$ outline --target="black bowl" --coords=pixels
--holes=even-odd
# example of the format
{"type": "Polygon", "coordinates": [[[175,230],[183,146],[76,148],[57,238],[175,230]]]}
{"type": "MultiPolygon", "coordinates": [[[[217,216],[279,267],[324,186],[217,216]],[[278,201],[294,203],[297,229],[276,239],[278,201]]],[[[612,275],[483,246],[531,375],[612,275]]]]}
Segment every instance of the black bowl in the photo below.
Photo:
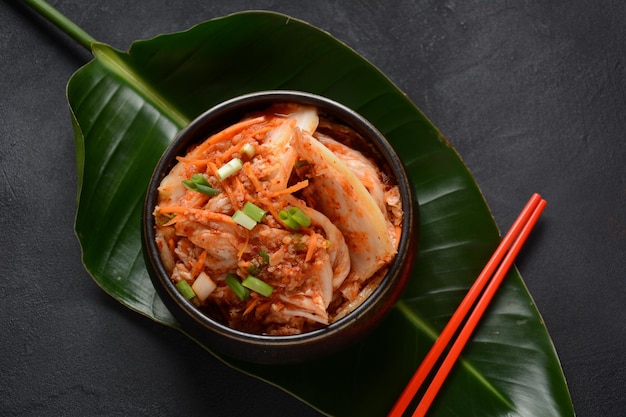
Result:
{"type": "Polygon", "coordinates": [[[325,356],[347,347],[360,340],[379,323],[396,301],[406,283],[417,252],[418,210],[416,199],[404,167],[395,151],[381,133],[363,117],[345,106],[324,97],[297,91],[265,91],[240,96],[224,102],[203,113],[182,130],[166,150],[155,169],[147,190],[143,215],[143,245],[146,262],[151,280],[162,300],[187,333],[211,349],[221,354],[246,361],[268,364],[281,364],[307,361],[325,356]],[[176,157],[185,154],[191,145],[202,142],[209,136],[240,120],[242,116],[252,111],[265,108],[277,102],[290,102],[317,106],[320,112],[352,128],[367,141],[366,145],[385,167],[385,172],[395,178],[400,192],[404,214],[398,251],[380,285],[364,302],[348,315],[321,329],[296,335],[276,336],[247,333],[228,327],[199,309],[183,297],[171,281],[161,261],[155,241],[155,231],[153,213],[157,200],[157,187],[176,162],[176,157]]]}

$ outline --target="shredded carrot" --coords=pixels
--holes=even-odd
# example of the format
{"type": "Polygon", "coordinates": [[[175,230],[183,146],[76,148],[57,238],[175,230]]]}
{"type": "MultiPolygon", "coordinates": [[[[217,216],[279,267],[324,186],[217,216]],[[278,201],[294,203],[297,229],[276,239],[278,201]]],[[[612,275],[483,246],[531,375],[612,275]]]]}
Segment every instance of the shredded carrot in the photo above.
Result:
{"type": "Polygon", "coordinates": [[[246,133],[251,137],[255,138],[260,139],[268,132],[285,122],[285,119],[281,117],[270,117],[266,122],[262,124],[258,124],[250,127],[246,133]]]}
{"type": "Polygon", "coordinates": [[[251,312],[254,308],[254,307],[258,305],[260,301],[261,301],[259,297],[255,297],[249,301],[243,313],[244,316],[251,312]]]}
{"type": "Polygon", "coordinates": [[[247,176],[248,177],[255,188],[257,192],[257,194],[261,194],[263,190],[263,186],[262,184],[254,172],[249,162],[245,162],[243,166],[245,172],[247,176]]]}
{"type": "Polygon", "coordinates": [[[165,207],[159,207],[159,212],[163,214],[174,213],[183,216],[193,215],[209,220],[223,221],[232,224],[236,224],[230,216],[220,213],[213,212],[206,210],[195,208],[180,206],[167,206],[165,207]]]}
{"type": "Polygon", "coordinates": [[[207,168],[206,170],[207,174],[211,175],[217,178],[219,178],[217,172],[217,167],[212,162],[208,161],[207,164],[207,168]]]}
{"type": "Polygon", "coordinates": [[[247,247],[249,242],[250,234],[248,230],[246,229],[245,228],[246,234],[246,239],[243,246],[241,248],[238,253],[238,259],[240,260],[247,247]]]}
{"type": "Polygon", "coordinates": [[[236,152],[238,152],[245,143],[249,143],[250,141],[245,139],[232,146],[227,150],[222,153],[219,157],[219,159],[223,162],[230,158],[230,156],[236,152]]]}
{"type": "Polygon", "coordinates": [[[239,194],[242,198],[238,201],[245,201],[247,198],[247,194],[244,186],[240,178],[235,176],[234,180],[235,184],[235,192],[239,194]]]}
{"type": "Polygon", "coordinates": [[[269,197],[275,197],[286,194],[291,194],[296,192],[302,189],[308,187],[309,183],[308,179],[299,182],[293,185],[282,190],[275,191],[268,194],[269,197]]]}
{"type": "Polygon", "coordinates": [[[180,156],[176,156],[176,160],[180,162],[198,166],[202,166],[206,164],[208,160],[207,159],[197,158],[192,158],[180,156]]]}
{"type": "Polygon", "coordinates": [[[276,123],[276,119],[272,119],[269,123],[262,127],[258,129],[251,132],[253,137],[258,138],[270,131],[280,124],[281,123],[276,123]]]}
{"type": "Polygon", "coordinates": [[[166,206],[164,207],[158,207],[158,211],[162,214],[185,214],[186,211],[191,209],[189,207],[179,206],[166,206]]]}
{"type": "Polygon", "coordinates": [[[217,133],[212,136],[206,141],[209,145],[231,138],[236,134],[253,125],[264,122],[267,118],[264,116],[260,116],[255,118],[244,120],[228,127],[220,132],[217,133]]]}
{"type": "Polygon", "coordinates": [[[200,207],[204,205],[208,201],[210,197],[208,195],[190,190],[187,190],[184,196],[180,201],[183,206],[194,207],[200,207]]]}
{"type": "Polygon", "coordinates": [[[202,252],[199,256],[197,261],[194,264],[191,272],[192,278],[195,278],[201,271],[204,266],[204,262],[205,262],[207,256],[207,252],[206,251],[202,251],[202,252]]]}
{"type": "Polygon", "coordinates": [[[309,237],[310,235],[307,251],[305,258],[305,262],[309,262],[312,258],[316,248],[317,244],[317,234],[311,228],[310,232],[309,237]]]}
{"type": "Polygon", "coordinates": [[[272,204],[267,204],[267,209],[276,221],[282,225],[286,228],[288,227],[280,220],[279,216],[278,212],[279,214],[280,209],[278,209],[272,204]]]}
{"type": "Polygon", "coordinates": [[[280,201],[272,202],[266,194],[265,189],[263,185],[254,172],[250,164],[246,162],[243,166],[246,174],[249,179],[254,186],[257,192],[257,197],[255,202],[263,206],[268,210],[275,220],[281,224],[286,227],[282,221],[281,223],[278,213],[284,206],[284,202],[280,201]]]}
{"type": "Polygon", "coordinates": [[[162,227],[167,227],[172,225],[178,222],[181,218],[181,217],[185,217],[183,216],[175,215],[172,219],[162,225],[162,227]]]}
{"type": "Polygon", "coordinates": [[[222,183],[223,190],[228,197],[231,203],[232,207],[236,207],[238,206],[237,199],[236,200],[233,190],[229,187],[225,185],[227,184],[222,183]]]}
{"type": "Polygon", "coordinates": [[[267,310],[271,307],[272,303],[271,301],[267,301],[269,302],[260,303],[262,304],[258,305],[256,309],[257,313],[261,313],[267,310]]]}
{"type": "Polygon", "coordinates": [[[230,139],[236,134],[249,127],[255,124],[263,122],[266,120],[265,116],[261,116],[254,118],[245,120],[230,126],[219,132],[213,135],[190,152],[195,157],[203,153],[212,145],[219,142],[230,139]]]}

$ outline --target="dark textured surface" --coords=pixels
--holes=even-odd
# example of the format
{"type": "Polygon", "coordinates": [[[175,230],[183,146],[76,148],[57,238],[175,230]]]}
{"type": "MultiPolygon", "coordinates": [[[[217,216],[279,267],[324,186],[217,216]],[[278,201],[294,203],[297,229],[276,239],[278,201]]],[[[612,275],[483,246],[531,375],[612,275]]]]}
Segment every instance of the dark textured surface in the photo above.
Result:
{"type": "MultiPolygon", "coordinates": [[[[65,0],[50,3],[97,39],[125,51],[133,41],[184,29],[211,18],[246,9],[267,9],[289,14],[330,32],[375,64],[413,100],[453,144],[472,171],[501,229],[506,230],[532,192],[540,192],[550,204],[518,261],[518,266],[545,320],[559,354],[578,416],[622,416],[626,407],[626,177],[626,76],[626,3],[618,1],[593,2],[369,1],[334,2],[244,1],[197,1],[163,2],[156,6],[116,0],[80,2],[65,0]]],[[[275,388],[227,368],[182,335],[128,311],[98,288],[83,268],[73,226],[77,183],[72,129],[64,89],[73,72],[91,59],[90,54],[18,1],[0,3],[0,223],[2,251],[0,269],[0,416],[100,415],[105,416],[222,416],[255,415],[314,416],[319,414],[275,388]]]]}

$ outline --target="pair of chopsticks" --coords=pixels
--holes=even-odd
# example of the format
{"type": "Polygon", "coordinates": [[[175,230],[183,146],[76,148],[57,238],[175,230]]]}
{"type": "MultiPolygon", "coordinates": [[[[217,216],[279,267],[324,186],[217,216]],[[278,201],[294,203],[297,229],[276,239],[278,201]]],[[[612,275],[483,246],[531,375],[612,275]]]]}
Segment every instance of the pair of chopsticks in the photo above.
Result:
{"type": "Polygon", "coordinates": [[[474,330],[497,290],[513,263],[515,258],[519,252],[546,205],[546,201],[538,194],[534,193],[499,245],[426,356],[412,377],[390,412],[387,417],[401,417],[407,408],[441,356],[442,353],[458,330],[473,306],[474,308],[457,337],[420,401],[412,416],[421,417],[425,415],[474,330]],[[481,293],[482,297],[476,302],[481,293]]]}

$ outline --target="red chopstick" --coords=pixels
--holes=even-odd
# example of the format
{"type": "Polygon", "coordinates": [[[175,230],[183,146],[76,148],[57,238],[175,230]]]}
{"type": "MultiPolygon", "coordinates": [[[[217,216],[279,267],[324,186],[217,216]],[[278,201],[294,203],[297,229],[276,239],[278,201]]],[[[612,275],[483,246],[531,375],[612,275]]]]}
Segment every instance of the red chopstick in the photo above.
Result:
{"type": "Polygon", "coordinates": [[[424,416],[456,361],[502,281],[513,264],[514,260],[541,214],[546,204],[539,194],[534,193],[499,245],[426,356],[389,413],[387,417],[398,417],[402,416],[446,347],[475,303],[474,309],[436,374],[412,416],[424,416]],[[487,287],[481,299],[476,302],[486,285],[487,287]]]}

